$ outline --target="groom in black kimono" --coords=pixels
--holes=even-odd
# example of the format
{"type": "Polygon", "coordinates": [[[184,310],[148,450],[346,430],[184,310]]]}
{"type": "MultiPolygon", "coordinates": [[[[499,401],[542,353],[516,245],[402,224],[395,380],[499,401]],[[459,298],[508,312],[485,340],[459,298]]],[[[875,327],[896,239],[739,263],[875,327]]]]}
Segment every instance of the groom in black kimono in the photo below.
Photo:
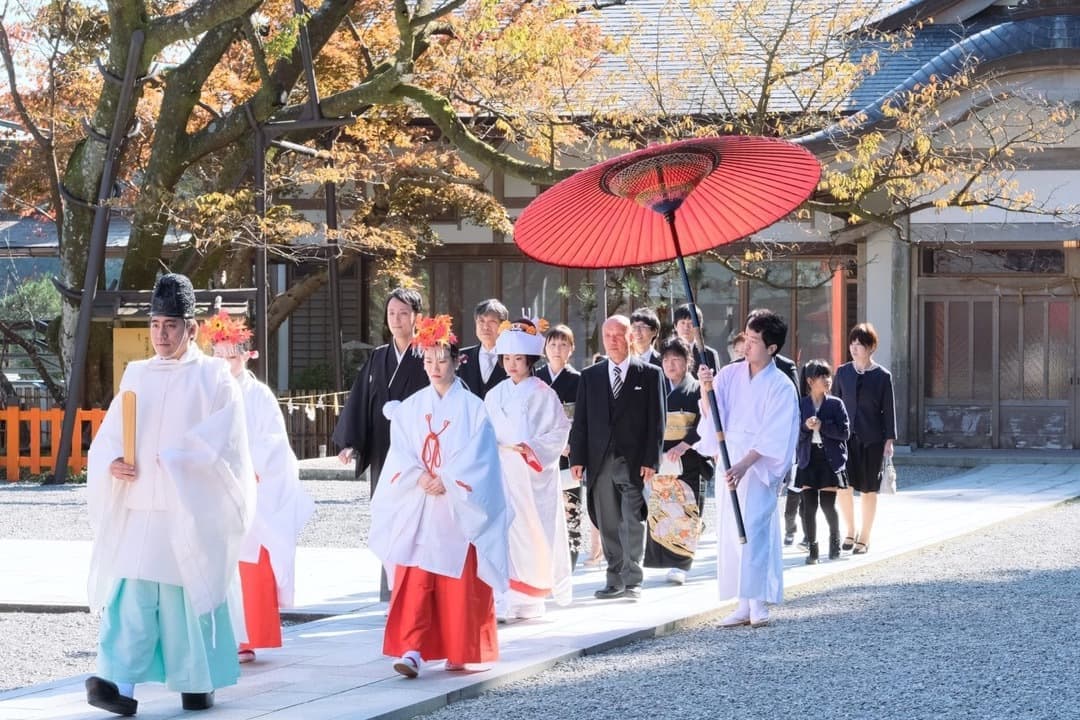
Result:
{"type": "Polygon", "coordinates": [[[665,423],[665,403],[661,390],[661,373],[659,368],[630,355],[629,342],[630,321],[626,316],[616,315],[606,319],[602,329],[602,338],[607,358],[583,370],[580,378],[569,440],[571,472],[577,480],[585,476],[591,518],[600,531],[603,549],[607,564],[607,586],[594,594],[598,599],[640,598],[647,509],[643,494],[644,483],[650,480],[659,466],[665,423]]]}
{"type": "MultiPolygon", "coordinates": [[[[413,353],[411,348],[417,317],[422,310],[422,298],[417,291],[398,288],[390,293],[385,306],[386,323],[392,334],[391,343],[377,347],[359,371],[334,431],[333,440],[341,450],[339,456],[344,465],[354,459],[357,478],[369,468],[370,491],[373,496],[390,444],[390,421],[382,414],[385,403],[392,400],[403,400],[429,384],[421,357],[413,353]]],[[[384,572],[380,596],[381,600],[389,600],[389,593],[384,572]]]]}

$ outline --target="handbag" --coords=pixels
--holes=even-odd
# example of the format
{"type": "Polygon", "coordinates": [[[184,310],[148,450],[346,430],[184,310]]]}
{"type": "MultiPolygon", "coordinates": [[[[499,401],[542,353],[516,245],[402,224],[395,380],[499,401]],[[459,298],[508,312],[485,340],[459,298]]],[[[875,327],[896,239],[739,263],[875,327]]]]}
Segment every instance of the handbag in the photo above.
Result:
{"type": "Polygon", "coordinates": [[[886,457],[884,461],[880,474],[880,483],[879,494],[897,494],[897,485],[896,472],[892,457],[886,457]]]}

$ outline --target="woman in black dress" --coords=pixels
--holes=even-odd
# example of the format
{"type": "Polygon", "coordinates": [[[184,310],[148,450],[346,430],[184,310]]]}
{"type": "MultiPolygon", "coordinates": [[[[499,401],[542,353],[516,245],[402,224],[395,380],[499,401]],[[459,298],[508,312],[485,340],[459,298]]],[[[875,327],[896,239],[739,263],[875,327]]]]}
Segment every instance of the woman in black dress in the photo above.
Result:
{"type": "Polygon", "coordinates": [[[659,351],[665,378],[663,385],[666,395],[666,421],[661,466],[650,485],[648,528],[643,566],[669,569],[666,581],[682,585],[692,564],[701,530],[701,521],[704,499],[701,489],[703,477],[711,477],[712,465],[692,448],[699,438],[697,431],[701,393],[699,384],[690,371],[691,348],[677,336],[663,342],[659,351]],[[681,463],[681,473],[665,472],[677,463],[681,463]]]}
{"type": "MultiPolygon", "coordinates": [[[[580,375],[578,371],[568,364],[574,349],[574,339],[572,330],[565,325],[554,325],[546,333],[544,350],[547,364],[536,372],[536,377],[551,386],[558,396],[568,416],[572,419],[580,375]]],[[[580,484],[569,481],[568,449],[560,460],[560,469],[564,480],[563,491],[566,510],[567,528],[572,570],[582,547],[581,525],[582,509],[582,490],[580,484]]]]}
{"type": "Polygon", "coordinates": [[[849,335],[849,350],[853,362],[842,364],[836,371],[833,393],[843,401],[850,422],[851,434],[848,444],[847,474],[850,487],[839,492],[840,507],[848,533],[842,547],[856,554],[868,553],[881,479],[880,475],[884,457],[892,457],[896,434],[893,385],[890,372],[873,361],[873,354],[877,347],[878,337],[871,323],[861,323],[853,328],[849,335]],[[861,528],[855,533],[853,489],[861,493],[861,528]]]}

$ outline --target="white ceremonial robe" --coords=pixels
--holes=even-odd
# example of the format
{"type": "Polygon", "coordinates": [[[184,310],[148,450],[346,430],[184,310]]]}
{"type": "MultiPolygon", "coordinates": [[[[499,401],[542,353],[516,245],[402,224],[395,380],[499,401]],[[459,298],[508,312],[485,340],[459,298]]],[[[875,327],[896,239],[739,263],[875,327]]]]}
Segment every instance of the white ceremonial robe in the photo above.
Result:
{"type": "Polygon", "coordinates": [[[433,386],[424,387],[402,402],[390,401],[384,411],[391,420],[391,445],[372,500],[369,547],[391,574],[396,565],[411,566],[452,578],[461,578],[470,544],[476,547],[478,577],[497,593],[508,589],[508,532],[511,516],[505,497],[495,435],[482,402],[458,378],[441,399],[433,386]],[[426,458],[447,490],[443,495],[428,495],[418,483],[426,458]],[[427,441],[430,430],[438,435],[438,454],[427,441]]]}
{"type": "MultiPolygon", "coordinates": [[[[777,496],[794,456],[798,435],[799,413],[796,391],[789,378],[770,363],[751,379],[748,363],[740,362],[721,367],[714,384],[729,457],[733,465],[753,449],[762,456],[748,470],[737,489],[747,540],[745,546],[739,542],[731,502],[720,461],[716,465],[719,598],[724,600],[734,597],[780,603],[783,595],[782,564],[777,496]]],[[[706,410],[699,422],[699,434],[702,439],[695,447],[700,453],[716,456],[719,451],[712,419],[706,410]]]]}
{"type": "Polygon", "coordinates": [[[484,401],[498,441],[505,491],[514,516],[510,528],[510,578],[535,588],[552,590],[552,595],[558,604],[567,606],[572,600],[571,566],[559,462],[569,436],[570,422],[555,391],[537,377],[529,377],[516,384],[508,377],[490,390],[484,401]],[[511,447],[524,442],[534,453],[529,459],[540,466],[539,471],[528,464],[522,455],[511,447]]]}
{"type": "Polygon", "coordinates": [[[277,588],[279,607],[293,607],[295,594],[295,561],[297,537],[315,510],[314,502],[300,483],[298,461],[291,447],[283,417],[276,396],[248,370],[237,378],[242,391],[251,459],[258,482],[255,518],[241,548],[240,561],[258,563],[261,546],[267,549],[277,588]]]}
{"type": "Polygon", "coordinates": [[[88,590],[91,610],[99,611],[109,602],[120,579],[130,578],[181,586],[197,617],[216,609],[239,587],[237,567],[241,544],[251,525],[255,509],[255,477],[251,466],[241,392],[225,361],[207,356],[194,345],[178,360],[155,358],[128,364],[116,394],[89,449],[87,479],[88,510],[94,534],[88,590]],[[129,390],[136,394],[136,479],[131,482],[115,479],[109,471],[110,462],[123,455],[122,392],[129,390]]]}

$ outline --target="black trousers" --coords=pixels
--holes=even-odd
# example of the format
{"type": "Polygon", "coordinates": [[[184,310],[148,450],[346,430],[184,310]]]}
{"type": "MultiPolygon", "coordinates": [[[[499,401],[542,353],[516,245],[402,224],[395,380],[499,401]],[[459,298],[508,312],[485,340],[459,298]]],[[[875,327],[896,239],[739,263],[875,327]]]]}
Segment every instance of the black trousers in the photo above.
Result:
{"type": "Polygon", "coordinates": [[[642,479],[637,475],[639,468],[629,468],[623,458],[609,455],[603,463],[595,480],[590,480],[589,498],[593,503],[603,550],[607,564],[607,585],[617,587],[641,584],[643,579],[642,565],[645,537],[645,503],[642,491],[642,479]]]}
{"type": "MultiPolygon", "coordinates": [[[[785,530],[785,535],[795,535],[796,531],[796,518],[800,515],[801,501],[801,493],[792,491],[789,487],[786,493],[784,516],[785,530]]],[[[791,471],[785,481],[785,485],[790,485],[791,477],[791,471]]],[[[804,524],[804,535],[806,534],[804,524]]]]}

